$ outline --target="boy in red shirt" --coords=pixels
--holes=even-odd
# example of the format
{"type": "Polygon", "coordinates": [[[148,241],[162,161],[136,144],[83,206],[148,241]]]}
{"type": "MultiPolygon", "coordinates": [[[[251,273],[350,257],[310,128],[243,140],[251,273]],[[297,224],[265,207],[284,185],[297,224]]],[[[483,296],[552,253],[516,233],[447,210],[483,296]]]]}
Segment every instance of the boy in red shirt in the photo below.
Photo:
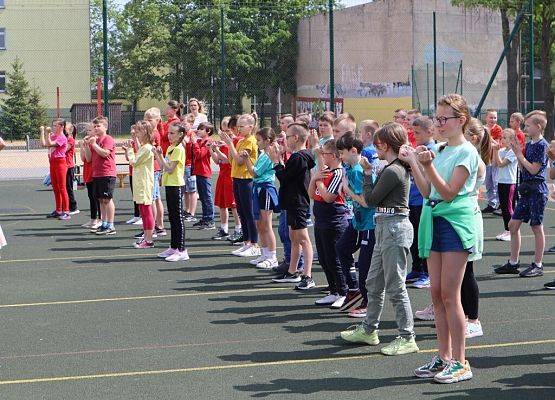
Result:
{"type": "Polygon", "coordinates": [[[113,138],[107,134],[108,120],[103,117],[97,117],[92,122],[94,135],[84,139],[88,146],[85,147],[85,154],[87,161],[91,162],[94,193],[100,204],[102,220],[102,225],[97,229],[90,230],[98,235],[115,235],[116,231],[114,226],[115,210],[115,205],[113,201],[113,192],[115,187],[117,172],[116,173],[115,150],[116,146],[113,138]]]}
{"type": "Polygon", "coordinates": [[[515,131],[516,137],[521,146],[522,149],[526,148],[525,147],[525,135],[522,130],[521,128],[524,123],[524,117],[522,113],[516,112],[517,113],[513,113],[510,117],[509,123],[509,127],[515,131]]]}
{"type": "MultiPolygon", "coordinates": [[[[486,193],[488,204],[482,211],[482,213],[494,213],[497,215],[501,215],[501,211],[499,207],[499,199],[497,191],[498,181],[498,166],[491,164],[486,167],[486,178],[485,182],[486,188],[486,193]]],[[[502,128],[497,123],[497,111],[493,109],[487,109],[485,119],[486,125],[490,132],[491,137],[497,142],[500,142],[502,135],[502,128]]]]}
{"type": "Polygon", "coordinates": [[[212,196],[211,179],[212,175],[211,162],[211,157],[209,148],[210,142],[209,138],[214,134],[214,127],[210,123],[204,122],[198,125],[196,133],[197,139],[192,145],[193,159],[193,173],[196,177],[198,192],[202,207],[202,216],[201,220],[192,225],[201,230],[215,229],[214,216],[214,208],[212,196]]]}

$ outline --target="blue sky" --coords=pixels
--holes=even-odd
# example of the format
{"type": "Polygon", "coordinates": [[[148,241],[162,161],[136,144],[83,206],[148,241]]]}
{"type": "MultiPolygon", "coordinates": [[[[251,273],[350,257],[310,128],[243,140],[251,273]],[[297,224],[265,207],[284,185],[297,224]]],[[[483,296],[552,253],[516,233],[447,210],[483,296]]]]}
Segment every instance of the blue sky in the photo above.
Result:
{"type": "MultiPolygon", "coordinates": [[[[342,0],[342,3],[347,7],[362,4],[367,3],[372,1],[370,0],[342,0]]],[[[128,2],[128,0],[111,0],[115,3],[119,5],[122,5],[128,2]]]]}

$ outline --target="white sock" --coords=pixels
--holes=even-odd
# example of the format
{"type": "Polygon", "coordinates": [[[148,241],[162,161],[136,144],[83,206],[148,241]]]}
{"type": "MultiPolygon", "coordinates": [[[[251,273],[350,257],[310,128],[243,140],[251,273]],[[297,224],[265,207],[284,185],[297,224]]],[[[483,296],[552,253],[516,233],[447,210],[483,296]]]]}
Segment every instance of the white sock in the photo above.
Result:
{"type": "Polygon", "coordinates": [[[235,232],[238,233],[242,231],[242,226],[240,225],[236,225],[235,228],[235,232]]]}
{"type": "Polygon", "coordinates": [[[515,265],[519,264],[518,263],[518,259],[517,261],[509,260],[509,263],[514,266],[515,265]]]}
{"type": "Polygon", "coordinates": [[[277,259],[276,255],[276,251],[274,250],[275,251],[270,251],[268,250],[266,254],[269,259],[273,260],[277,259]]]}
{"type": "Polygon", "coordinates": [[[227,223],[223,224],[222,222],[221,227],[221,229],[226,233],[228,233],[228,225],[227,223]]]}
{"type": "Polygon", "coordinates": [[[265,257],[268,255],[268,248],[266,247],[262,247],[261,250],[261,255],[265,257]]]}
{"type": "Polygon", "coordinates": [[[538,262],[540,263],[534,263],[538,266],[536,267],[542,268],[542,264],[543,266],[542,262],[538,262]]]}

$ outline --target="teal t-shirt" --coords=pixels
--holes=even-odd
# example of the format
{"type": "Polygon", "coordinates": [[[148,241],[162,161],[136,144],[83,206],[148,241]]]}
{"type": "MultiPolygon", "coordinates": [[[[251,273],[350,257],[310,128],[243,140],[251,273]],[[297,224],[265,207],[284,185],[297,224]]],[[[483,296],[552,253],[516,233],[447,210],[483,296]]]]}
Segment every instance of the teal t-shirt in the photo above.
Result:
{"type": "MultiPolygon", "coordinates": [[[[370,230],[375,228],[374,218],[375,210],[374,208],[368,208],[364,207],[352,199],[351,205],[353,216],[352,224],[354,229],[360,231],[370,230]]],[[[354,166],[346,165],[347,176],[350,188],[355,194],[359,195],[364,193],[363,184],[364,186],[364,172],[359,163],[354,166]]]]}
{"type": "MultiPolygon", "coordinates": [[[[439,174],[446,182],[450,181],[453,172],[456,167],[462,166],[468,170],[469,176],[459,192],[458,196],[471,194],[474,190],[476,182],[477,173],[480,157],[475,147],[469,142],[465,142],[457,146],[445,146],[441,151],[441,146],[437,147],[436,155],[433,161],[433,164],[439,174]]],[[[430,198],[444,200],[432,184],[430,198]]]]}
{"type": "Polygon", "coordinates": [[[254,183],[273,183],[275,179],[275,172],[272,161],[266,153],[262,153],[258,158],[254,166],[254,177],[253,179],[254,183]]]}

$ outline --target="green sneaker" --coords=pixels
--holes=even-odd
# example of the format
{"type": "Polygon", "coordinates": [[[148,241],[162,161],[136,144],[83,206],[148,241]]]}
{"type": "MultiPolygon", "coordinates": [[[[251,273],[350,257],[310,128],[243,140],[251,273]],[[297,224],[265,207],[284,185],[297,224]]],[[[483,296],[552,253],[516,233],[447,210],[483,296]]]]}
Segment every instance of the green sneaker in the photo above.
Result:
{"type": "Polygon", "coordinates": [[[398,336],[394,341],[389,344],[381,349],[382,354],[391,356],[407,354],[417,352],[420,350],[416,344],[414,337],[408,339],[398,336]]]}
{"type": "Polygon", "coordinates": [[[442,371],[447,367],[448,363],[442,360],[439,355],[435,355],[430,362],[418,368],[414,372],[415,376],[422,378],[432,378],[436,375],[442,371]]]}
{"type": "Polygon", "coordinates": [[[454,383],[462,381],[471,379],[473,376],[470,366],[467,359],[464,365],[458,361],[452,360],[441,372],[434,376],[434,381],[441,383],[454,383]]]}
{"type": "Polygon", "coordinates": [[[365,343],[374,346],[379,344],[378,331],[374,331],[371,333],[367,333],[362,325],[354,325],[349,327],[347,331],[342,331],[340,335],[342,339],[349,342],[356,343],[365,343]]]}

